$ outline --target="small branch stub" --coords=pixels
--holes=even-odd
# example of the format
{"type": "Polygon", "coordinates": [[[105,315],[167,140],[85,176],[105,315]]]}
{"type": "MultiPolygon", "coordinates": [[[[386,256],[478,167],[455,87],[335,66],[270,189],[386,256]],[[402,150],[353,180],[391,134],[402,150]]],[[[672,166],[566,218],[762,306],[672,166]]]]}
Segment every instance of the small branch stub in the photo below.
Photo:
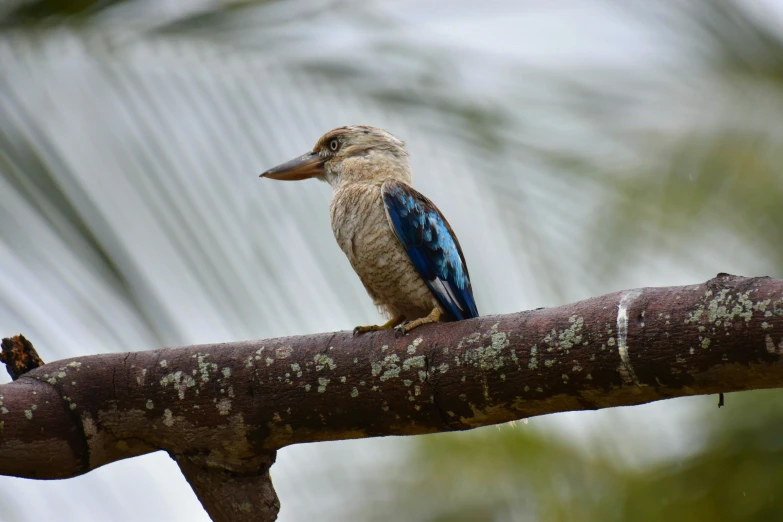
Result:
{"type": "Polygon", "coordinates": [[[269,470],[275,459],[275,452],[270,452],[262,467],[251,473],[238,473],[216,467],[207,466],[203,458],[183,455],[172,455],[186,479],[213,521],[220,522],[270,522],[275,521],[281,505],[273,488],[269,470]]]}
{"type": "Polygon", "coordinates": [[[20,334],[9,338],[3,338],[1,343],[2,349],[0,353],[0,362],[6,363],[6,369],[13,380],[17,379],[22,375],[33,369],[43,366],[43,362],[30,341],[20,334]]]}

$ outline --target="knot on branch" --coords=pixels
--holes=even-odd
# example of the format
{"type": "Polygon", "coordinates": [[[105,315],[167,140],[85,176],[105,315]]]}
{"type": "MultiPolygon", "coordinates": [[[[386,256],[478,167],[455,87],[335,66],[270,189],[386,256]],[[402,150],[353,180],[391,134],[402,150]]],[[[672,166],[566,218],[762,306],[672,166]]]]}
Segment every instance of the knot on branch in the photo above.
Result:
{"type": "Polygon", "coordinates": [[[13,381],[22,375],[34,369],[44,365],[44,363],[38,354],[30,341],[26,339],[22,334],[16,336],[2,339],[0,357],[0,362],[6,363],[6,368],[13,381]]]}

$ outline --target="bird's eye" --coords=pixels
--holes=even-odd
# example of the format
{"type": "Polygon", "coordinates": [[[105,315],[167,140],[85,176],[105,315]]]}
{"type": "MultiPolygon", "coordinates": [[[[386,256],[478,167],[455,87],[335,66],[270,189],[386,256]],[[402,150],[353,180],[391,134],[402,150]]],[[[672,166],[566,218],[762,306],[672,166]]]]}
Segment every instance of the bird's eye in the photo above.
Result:
{"type": "Polygon", "coordinates": [[[339,148],[340,144],[338,140],[336,139],[332,139],[329,143],[329,147],[331,151],[336,152],[339,148]]]}

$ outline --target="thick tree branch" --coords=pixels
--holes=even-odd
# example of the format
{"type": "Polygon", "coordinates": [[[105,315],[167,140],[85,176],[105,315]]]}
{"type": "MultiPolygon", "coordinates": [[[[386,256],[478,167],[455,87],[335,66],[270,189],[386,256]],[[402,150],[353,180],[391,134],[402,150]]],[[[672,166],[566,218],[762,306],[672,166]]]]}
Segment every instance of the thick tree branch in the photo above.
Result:
{"type": "Polygon", "coordinates": [[[117,460],[163,449],[173,456],[214,520],[274,520],[278,505],[267,476],[276,449],[293,443],[389,435],[406,435],[467,429],[542,414],[644,403],[665,398],[783,386],[783,280],[721,275],[702,285],[624,291],[560,307],[423,327],[398,340],[389,331],[352,337],[348,332],[82,357],[50,363],[25,373],[15,382],[0,386],[0,473],[31,478],[70,478],[117,460]]]}

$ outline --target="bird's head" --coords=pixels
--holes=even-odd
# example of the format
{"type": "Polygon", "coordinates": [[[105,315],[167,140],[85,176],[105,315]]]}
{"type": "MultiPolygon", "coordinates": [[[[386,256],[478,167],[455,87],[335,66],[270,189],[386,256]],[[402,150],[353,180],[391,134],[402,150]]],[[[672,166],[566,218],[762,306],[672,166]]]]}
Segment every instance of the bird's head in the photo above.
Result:
{"type": "Polygon", "coordinates": [[[389,133],[381,129],[367,126],[346,126],[329,131],[318,140],[312,151],[264,172],[261,177],[280,180],[300,180],[310,178],[316,178],[329,183],[335,188],[350,183],[381,183],[388,179],[398,179],[410,184],[411,178],[406,149],[403,142],[389,133]]]}

